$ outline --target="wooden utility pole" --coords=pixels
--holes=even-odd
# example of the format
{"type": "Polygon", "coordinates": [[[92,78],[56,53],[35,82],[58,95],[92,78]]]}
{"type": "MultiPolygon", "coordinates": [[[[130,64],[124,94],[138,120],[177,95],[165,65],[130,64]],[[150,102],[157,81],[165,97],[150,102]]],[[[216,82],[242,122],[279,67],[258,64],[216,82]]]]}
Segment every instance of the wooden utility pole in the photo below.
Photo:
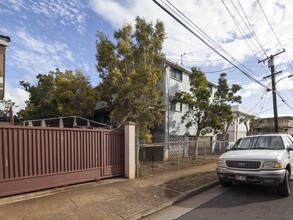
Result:
{"type": "Polygon", "coordinates": [[[282,72],[281,71],[276,73],[275,72],[274,61],[274,57],[275,57],[280,54],[286,51],[285,50],[284,48],[283,51],[280,52],[270,56],[260,61],[258,61],[258,63],[263,62],[267,60],[268,60],[268,67],[271,68],[271,75],[264,77],[265,78],[271,77],[272,89],[273,102],[274,118],[274,122],[275,132],[278,133],[279,133],[278,115],[277,103],[276,90],[276,86],[275,75],[282,72]]]}

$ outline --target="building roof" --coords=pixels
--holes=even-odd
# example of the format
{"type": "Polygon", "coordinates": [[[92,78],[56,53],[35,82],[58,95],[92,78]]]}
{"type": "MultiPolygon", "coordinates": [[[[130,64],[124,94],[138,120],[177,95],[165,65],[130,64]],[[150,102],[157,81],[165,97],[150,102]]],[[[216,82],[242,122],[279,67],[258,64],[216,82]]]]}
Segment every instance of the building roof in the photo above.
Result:
{"type": "Polygon", "coordinates": [[[252,116],[256,114],[250,110],[249,110],[246,108],[242,106],[238,105],[234,105],[233,107],[232,105],[232,112],[238,114],[246,115],[247,116],[252,116]]]}
{"type": "MultiPolygon", "coordinates": [[[[278,116],[278,119],[289,119],[293,120],[293,116],[278,116]]],[[[274,117],[272,116],[268,117],[261,117],[261,119],[274,119],[274,117]]]]}

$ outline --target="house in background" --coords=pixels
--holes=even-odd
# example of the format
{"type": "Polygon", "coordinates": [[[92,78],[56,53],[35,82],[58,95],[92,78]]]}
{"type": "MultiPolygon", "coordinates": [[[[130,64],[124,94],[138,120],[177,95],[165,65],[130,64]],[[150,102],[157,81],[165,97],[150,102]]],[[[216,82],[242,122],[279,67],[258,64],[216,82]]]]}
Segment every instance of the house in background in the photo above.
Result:
{"type": "MultiPolygon", "coordinates": [[[[268,118],[263,118],[256,120],[253,126],[253,134],[259,134],[270,133],[274,133],[274,117],[266,117],[268,118]]],[[[280,116],[282,117],[278,117],[279,131],[281,133],[293,135],[293,116],[280,116]]]]}
{"type": "Polygon", "coordinates": [[[8,45],[10,41],[10,37],[6,36],[0,35],[0,100],[3,100],[4,98],[5,80],[5,52],[6,48],[8,45]]]}
{"type": "Polygon", "coordinates": [[[232,106],[232,111],[234,116],[234,120],[233,121],[230,125],[227,133],[229,142],[235,142],[240,138],[247,136],[247,134],[250,130],[251,129],[250,127],[251,117],[252,119],[255,115],[254,113],[244,107],[243,107],[239,105],[234,105],[236,106],[232,106]]]}

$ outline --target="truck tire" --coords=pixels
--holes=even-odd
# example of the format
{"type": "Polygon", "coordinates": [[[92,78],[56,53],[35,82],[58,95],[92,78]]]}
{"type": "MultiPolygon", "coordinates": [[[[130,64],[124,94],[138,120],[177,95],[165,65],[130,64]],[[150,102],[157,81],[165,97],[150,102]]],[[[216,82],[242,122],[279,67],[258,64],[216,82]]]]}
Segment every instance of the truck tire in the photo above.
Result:
{"type": "Polygon", "coordinates": [[[288,197],[290,194],[290,179],[289,172],[287,169],[285,175],[283,182],[277,186],[277,193],[281,196],[288,197]]]}
{"type": "Polygon", "coordinates": [[[226,187],[231,187],[232,185],[232,181],[227,180],[229,181],[222,180],[224,179],[219,178],[219,182],[221,186],[226,187]]]}

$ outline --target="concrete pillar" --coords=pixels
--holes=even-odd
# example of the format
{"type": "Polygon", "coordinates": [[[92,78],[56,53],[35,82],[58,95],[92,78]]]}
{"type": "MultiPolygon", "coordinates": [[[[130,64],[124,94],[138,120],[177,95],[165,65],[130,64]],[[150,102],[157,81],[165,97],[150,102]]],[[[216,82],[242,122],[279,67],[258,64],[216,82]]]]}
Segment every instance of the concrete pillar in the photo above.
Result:
{"type": "Polygon", "coordinates": [[[61,117],[59,120],[59,128],[64,128],[64,126],[63,119],[61,117]]]}
{"type": "Polygon", "coordinates": [[[135,154],[136,156],[136,152],[135,145],[136,147],[135,131],[135,123],[131,122],[127,122],[125,126],[125,177],[129,178],[130,179],[135,178],[136,165],[135,154]]]}
{"type": "Polygon", "coordinates": [[[46,123],[45,120],[41,120],[41,127],[46,127],[46,123]]]}
{"type": "Polygon", "coordinates": [[[28,126],[33,126],[33,125],[32,121],[28,121],[28,126]]]}
{"type": "Polygon", "coordinates": [[[77,127],[76,117],[74,117],[73,126],[73,127],[77,127]]]}

